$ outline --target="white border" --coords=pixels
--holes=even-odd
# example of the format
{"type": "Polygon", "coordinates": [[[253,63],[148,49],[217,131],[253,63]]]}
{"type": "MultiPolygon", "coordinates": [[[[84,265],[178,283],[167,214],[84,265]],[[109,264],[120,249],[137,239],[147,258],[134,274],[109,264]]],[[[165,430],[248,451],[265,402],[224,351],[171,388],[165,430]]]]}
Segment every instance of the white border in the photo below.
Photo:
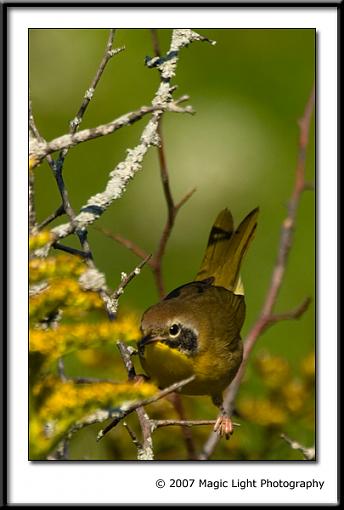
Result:
{"type": "Polygon", "coordinates": [[[10,180],[10,325],[9,353],[10,357],[10,393],[9,496],[11,504],[40,503],[52,504],[83,503],[88,504],[199,503],[253,503],[337,503],[337,411],[336,406],[337,364],[336,325],[337,241],[336,237],[337,189],[337,8],[244,8],[186,8],[180,9],[154,8],[78,8],[68,9],[68,15],[65,8],[14,8],[9,10],[9,71],[10,115],[9,131],[10,167],[8,173],[10,180]],[[320,204],[319,211],[319,259],[321,264],[319,302],[320,308],[318,356],[319,362],[318,415],[319,463],[275,463],[271,465],[264,463],[148,463],[142,464],[134,463],[60,463],[40,464],[27,462],[27,359],[26,250],[27,193],[25,171],[27,164],[27,94],[28,46],[27,29],[37,27],[66,28],[107,27],[113,20],[116,27],[210,27],[219,28],[316,27],[318,34],[318,65],[319,73],[318,92],[318,184],[320,204]],[[176,478],[257,479],[268,476],[274,479],[309,479],[326,480],[323,490],[251,489],[243,491],[239,489],[157,489],[154,482],[158,478],[176,478]]]}

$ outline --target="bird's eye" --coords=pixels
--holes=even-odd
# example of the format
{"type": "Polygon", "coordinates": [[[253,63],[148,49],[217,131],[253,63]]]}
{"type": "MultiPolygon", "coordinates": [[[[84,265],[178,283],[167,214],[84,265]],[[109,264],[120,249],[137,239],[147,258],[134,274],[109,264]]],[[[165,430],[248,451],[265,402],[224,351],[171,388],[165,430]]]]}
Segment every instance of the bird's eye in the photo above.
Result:
{"type": "Polygon", "coordinates": [[[170,336],[175,337],[179,335],[180,331],[180,327],[176,324],[172,324],[169,329],[169,332],[170,336]]]}

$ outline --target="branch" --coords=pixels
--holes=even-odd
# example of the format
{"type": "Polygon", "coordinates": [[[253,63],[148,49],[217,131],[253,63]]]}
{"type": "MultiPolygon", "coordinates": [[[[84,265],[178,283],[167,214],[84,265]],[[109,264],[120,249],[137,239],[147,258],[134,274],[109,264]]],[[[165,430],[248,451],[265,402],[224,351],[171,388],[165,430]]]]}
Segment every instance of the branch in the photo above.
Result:
{"type": "Polygon", "coordinates": [[[35,207],[34,192],[34,174],[32,170],[30,168],[29,173],[29,181],[28,179],[29,189],[28,199],[29,209],[29,234],[33,233],[36,227],[37,223],[35,207]]]}
{"type": "MultiPolygon", "coordinates": [[[[203,426],[210,425],[214,426],[217,420],[150,420],[153,425],[154,429],[169,426],[180,426],[184,427],[203,426]]],[[[236,426],[240,426],[240,424],[239,423],[235,423],[231,422],[236,426]]]]}
{"type": "Polygon", "coordinates": [[[142,457],[142,461],[145,454],[145,452],[142,444],[138,439],[136,435],[129,425],[128,426],[127,422],[123,421],[122,424],[126,429],[133,442],[133,443],[136,447],[138,452],[137,458],[138,456],[138,460],[141,460],[141,456],[142,457]]]}
{"type": "Polygon", "coordinates": [[[63,205],[60,205],[57,209],[38,225],[36,227],[36,231],[40,231],[41,230],[53,221],[58,217],[64,214],[65,214],[64,208],[63,205]]]}
{"type": "MultiPolygon", "coordinates": [[[[247,363],[251,352],[257,340],[269,326],[281,320],[300,318],[308,307],[310,300],[308,297],[295,311],[279,314],[275,314],[274,309],[280,288],[284,277],[289,253],[292,246],[293,232],[295,225],[299,202],[302,194],[307,188],[307,184],[305,180],[305,172],[306,150],[308,145],[310,121],[314,105],[315,95],[315,90],[313,86],[310,96],[307,102],[303,116],[299,122],[300,133],[299,136],[299,147],[294,186],[288,206],[288,214],[283,222],[280,239],[277,258],[273,271],[270,283],[260,316],[249,332],[244,343],[243,361],[234,379],[227,390],[224,399],[224,407],[228,412],[232,411],[235,399],[245,372],[247,363]]],[[[218,436],[213,433],[210,436],[204,446],[199,458],[203,460],[209,459],[213,452],[218,441],[218,436]]]]}
{"type": "MultiPolygon", "coordinates": [[[[39,164],[45,157],[57,151],[66,151],[71,148],[81,143],[111,134],[125,126],[130,126],[141,119],[145,116],[154,112],[160,111],[164,111],[180,113],[194,113],[190,106],[183,108],[177,106],[181,99],[185,100],[185,95],[177,101],[163,105],[147,106],[143,106],[137,110],[123,115],[108,123],[76,132],[74,131],[56,138],[48,142],[45,141],[40,143],[33,141],[30,147],[30,156],[34,158],[37,162],[35,166],[39,164]]],[[[82,120],[79,117],[79,125],[82,120]]]]}
{"type": "Polygon", "coordinates": [[[139,144],[134,149],[128,150],[128,154],[125,160],[117,165],[115,169],[110,173],[109,179],[105,190],[90,198],[82,208],[80,213],[70,222],[56,227],[51,231],[54,238],[50,245],[48,243],[45,249],[48,250],[53,242],[69,235],[75,231],[84,231],[88,226],[96,221],[111,204],[115,200],[120,198],[124,192],[128,183],[141,168],[143,159],[149,148],[153,145],[158,145],[159,141],[159,137],[157,131],[158,124],[166,106],[172,102],[172,93],[175,88],[170,86],[170,81],[175,74],[180,50],[193,41],[198,40],[205,40],[205,38],[190,30],[184,30],[178,29],[173,31],[172,39],[170,49],[166,58],[161,63],[156,64],[161,74],[161,81],[152,103],[153,108],[159,108],[153,112],[151,119],[146,126],[141,136],[139,144]]]}
{"type": "MultiPolygon", "coordinates": [[[[103,227],[93,227],[97,230],[101,232],[108,237],[114,240],[120,244],[128,249],[137,256],[142,259],[146,258],[150,255],[147,252],[131,241],[118,234],[115,234],[110,230],[103,227]]],[[[153,267],[154,263],[151,257],[146,263],[151,267],[153,267]]]]}
{"type": "Polygon", "coordinates": [[[105,52],[98,68],[89,88],[87,90],[84,96],[82,103],[78,112],[75,118],[71,123],[73,130],[76,130],[80,123],[87,108],[89,103],[93,97],[96,87],[98,84],[107,64],[112,57],[125,50],[124,46],[120,48],[114,49],[113,44],[114,38],[116,30],[111,28],[105,52]]]}
{"type": "MultiPolygon", "coordinates": [[[[90,102],[93,97],[96,88],[104,71],[106,66],[112,57],[125,49],[124,47],[117,49],[113,49],[113,43],[116,30],[111,28],[109,35],[104,54],[89,88],[85,92],[83,100],[77,114],[70,123],[69,134],[73,136],[78,129],[82,121],[83,117],[90,102]]],[[[62,148],[56,164],[57,172],[62,172],[64,160],[68,152],[68,147],[62,148]]]]}
{"type": "Polygon", "coordinates": [[[144,260],[142,260],[140,264],[128,275],[126,273],[122,273],[121,276],[121,283],[117,288],[111,295],[111,299],[115,301],[116,300],[123,294],[124,289],[130,282],[134,277],[140,274],[142,268],[145,264],[149,262],[151,255],[147,255],[144,260]]]}
{"type": "Polygon", "coordinates": [[[67,246],[57,242],[56,241],[53,245],[53,246],[55,249],[63,251],[70,254],[79,256],[85,259],[86,259],[90,256],[89,253],[85,253],[84,251],[67,246]]]}
{"type": "Polygon", "coordinates": [[[316,460],[315,453],[315,449],[314,447],[308,448],[305,447],[299,443],[290,439],[289,437],[282,433],[280,436],[283,439],[289,444],[291,448],[300,451],[303,455],[305,460],[312,460],[310,461],[316,460]]]}
{"type": "Polygon", "coordinates": [[[97,440],[99,440],[103,438],[105,434],[109,432],[113,428],[124,418],[140,407],[142,407],[155,402],[159,400],[167,395],[180,389],[180,388],[194,380],[194,375],[188,378],[173,384],[170,386],[160,391],[155,395],[134,403],[130,405],[125,409],[121,409],[115,412],[116,416],[114,420],[106,427],[98,433],[97,440]]]}
{"type": "MultiPolygon", "coordinates": [[[[136,442],[138,450],[138,460],[154,460],[154,456],[152,436],[152,431],[149,418],[144,408],[141,406],[136,409],[136,411],[142,432],[142,442],[136,442]]],[[[132,381],[136,379],[136,374],[134,366],[132,361],[131,356],[133,352],[122,342],[118,341],[117,344],[127,371],[128,375],[128,379],[132,381]]],[[[135,441],[132,437],[134,443],[135,445],[135,441]]],[[[126,429],[130,432],[129,428],[126,429]]]]}

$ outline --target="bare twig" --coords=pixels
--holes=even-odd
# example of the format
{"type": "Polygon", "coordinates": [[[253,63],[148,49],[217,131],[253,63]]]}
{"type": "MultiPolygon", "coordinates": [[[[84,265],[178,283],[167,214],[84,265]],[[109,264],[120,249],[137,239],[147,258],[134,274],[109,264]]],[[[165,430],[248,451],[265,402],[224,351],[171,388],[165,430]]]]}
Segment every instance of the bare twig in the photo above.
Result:
{"type": "MultiPolygon", "coordinates": [[[[83,117],[90,102],[93,97],[96,88],[107,64],[113,56],[124,50],[124,47],[117,50],[113,49],[113,43],[116,30],[111,28],[109,35],[104,54],[89,88],[87,89],[80,107],[75,117],[70,123],[69,135],[74,135],[78,129],[82,121],[83,117]]],[[[61,150],[56,165],[57,173],[63,172],[62,171],[64,160],[68,152],[68,147],[63,148],[55,150],[61,150]]]]}
{"type": "MultiPolygon", "coordinates": [[[[137,256],[142,259],[146,259],[149,255],[147,252],[131,241],[118,234],[115,234],[110,230],[103,227],[99,227],[95,226],[95,229],[101,232],[108,237],[114,240],[128,249],[137,256]]],[[[147,262],[148,266],[153,267],[154,263],[152,260],[152,256],[147,262]]]]}
{"type": "MultiPolygon", "coordinates": [[[[159,428],[169,426],[180,426],[184,427],[203,426],[211,425],[215,426],[216,420],[152,420],[151,418],[151,422],[154,428],[159,428]]],[[[238,423],[234,423],[232,422],[234,426],[240,426],[240,424],[238,423]]]]}
{"type": "Polygon", "coordinates": [[[105,52],[90,86],[87,90],[84,96],[82,103],[78,112],[76,116],[72,122],[73,130],[76,130],[79,125],[88,106],[94,94],[96,88],[104,71],[107,64],[112,57],[126,49],[124,47],[113,49],[113,43],[116,31],[115,29],[111,29],[107,43],[105,52]]]}
{"type": "Polygon", "coordinates": [[[130,405],[125,409],[121,409],[114,412],[116,416],[114,420],[106,427],[98,433],[97,440],[99,440],[103,438],[105,434],[109,432],[113,428],[124,418],[133,412],[140,407],[143,407],[150,404],[155,402],[163,398],[167,395],[173,392],[177,391],[185,385],[189,383],[194,380],[194,376],[189,377],[189,378],[179,381],[160,391],[153,396],[134,403],[130,405]]]}
{"type": "Polygon", "coordinates": [[[138,439],[135,433],[127,423],[128,422],[123,421],[122,424],[126,429],[127,431],[138,451],[138,457],[140,456],[143,450],[143,448],[142,444],[138,439]]]}
{"type": "Polygon", "coordinates": [[[57,209],[38,225],[36,227],[36,231],[40,231],[41,230],[57,218],[65,213],[63,205],[60,205],[57,209]]]}
{"type": "MultiPolygon", "coordinates": [[[[224,407],[227,411],[231,412],[233,408],[235,399],[245,372],[248,359],[253,348],[257,340],[269,326],[281,320],[292,319],[299,318],[307,309],[310,301],[308,297],[296,310],[290,312],[279,314],[274,314],[274,309],[285,272],[289,253],[292,245],[293,232],[295,225],[298,207],[301,196],[307,187],[305,179],[305,170],[306,150],[308,145],[310,121],[314,105],[315,95],[315,90],[313,86],[310,96],[307,102],[303,116],[298,123],[300,129],[298,159],[296,167],[294,186],[289,203],[287,216],[283,222],[280,239],[277,258],[273,271],[270,283],[261,313],[259,317],[249,332],[244,343],[244,349],[243,360],[238,372],[225,394],[224,401],[224,407]]],[[[199,457],[201,459],[208,459],[212,454],[218,441],[218,436],[212,433],[203,448],[203,450],[199,457]]]]}
{"type": "Polygon", "coordinates": [[[90,255],[89,253],[85,253],[84,251],[61,244],[61,243],[56,242],[53,246],[55,249],[63,251],[67,253],[79,256],[85,259],[89,257],[90,255]]]}
{"type": "Polygon", "coordinates": [[[59,358],[57,362],[57,368],[58,374],[62,382],[66,382],[68,378],[66,377],[65,373],[64,362],[63,358],[59,358]]]}
{"type": "Polygon", "coordinates": [[[179,203],[177,207],[174,201],[171,190],[168,170],[165,152],[165,147],[162,129],[162,119],[160,119],[158,127],[158,132],[160,139],[160,144],[157,149],[159,158],[160,169],[160,173],[167,209],[167,219],[162,233],[160,238],[156,252],[154,256],[154,263],[153,272],[158,290],[160,298],[164,297],[165,291],[162,274],[162,266],[163,258],[168,240],[170,238],[177,214],[180,208],[187,200],[193,194],[193,190],[186,195],[179,203]]]}
{"type": "Polygon", "coordinates": [[[282,433],[280,436],[283,439],[289,444],[291,448],[300,451],[303,455],[305,459],[306,460],[310,460],[312,461],[316,459],[315,454],[315,447],[307,448],[299,443],[291,439],[286,435],[282,433]]]}
{"type": "MultiPolygon", "coordinates": [[[[168,219],[159,240],[157,249],[148,262],[148,266],[152,269],[159,296],[163,297],[165,293],[162,276],[162,262],[167,242],[170,237],[176,214],[182,205],[184,205],[189,198],[193,195],[197,188],[193,188],[176,204],[174,206],[174,211],[173,215],[174,217],[172,225],[168,219]]],[[[131,240],[128,239],[119,234],[114,233],[108,229],[101,227],[96,228],[108,237],[112,239],[128,249],[137,256],[141,258],[147,257],[147,252],[131,240]]]]}
{"type": "Polygon", "coordinates": [[[33,233],[36,227],[37,222],[36,217],[35,205],[34,194],[34,174],[32,170],[29,170],[29,182],[28,180],[29,188],[28,202],[29,204],[29,234],[33,233]]]}
{"type": "Polygon", "coordinates": [[[140,263],[132,272],[127,275],[126,273],[122,273],[121,278],[121,283],[117,288],[111,295],[111,299],[116,300],[123,294],[124,289],[134,277],[140,274],[142,268],[145,264],[149,262],[151,255],[148,255],[140,263]]]}

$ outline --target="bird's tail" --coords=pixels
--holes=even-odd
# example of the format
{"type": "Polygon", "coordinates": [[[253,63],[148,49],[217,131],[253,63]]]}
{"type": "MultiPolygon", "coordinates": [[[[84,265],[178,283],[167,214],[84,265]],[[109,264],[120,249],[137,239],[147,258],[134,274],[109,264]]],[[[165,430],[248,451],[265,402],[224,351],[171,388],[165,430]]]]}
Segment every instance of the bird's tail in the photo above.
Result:
{"type": "Polygon", "coordinates": [[[244,295],[244,291],[240,275],[240,268],[242,260],[254,235],[257,224],[257,219],[259,208],[256,208],[249,213],[235,230],[231,212],[227,209],[222,210],[218,215],[212,228],[210,233],[206,250],[200,269],[195,280],[203,280],[210,277],[214,278],[213,284],[224,287],[236,294],[244,295]]]}

